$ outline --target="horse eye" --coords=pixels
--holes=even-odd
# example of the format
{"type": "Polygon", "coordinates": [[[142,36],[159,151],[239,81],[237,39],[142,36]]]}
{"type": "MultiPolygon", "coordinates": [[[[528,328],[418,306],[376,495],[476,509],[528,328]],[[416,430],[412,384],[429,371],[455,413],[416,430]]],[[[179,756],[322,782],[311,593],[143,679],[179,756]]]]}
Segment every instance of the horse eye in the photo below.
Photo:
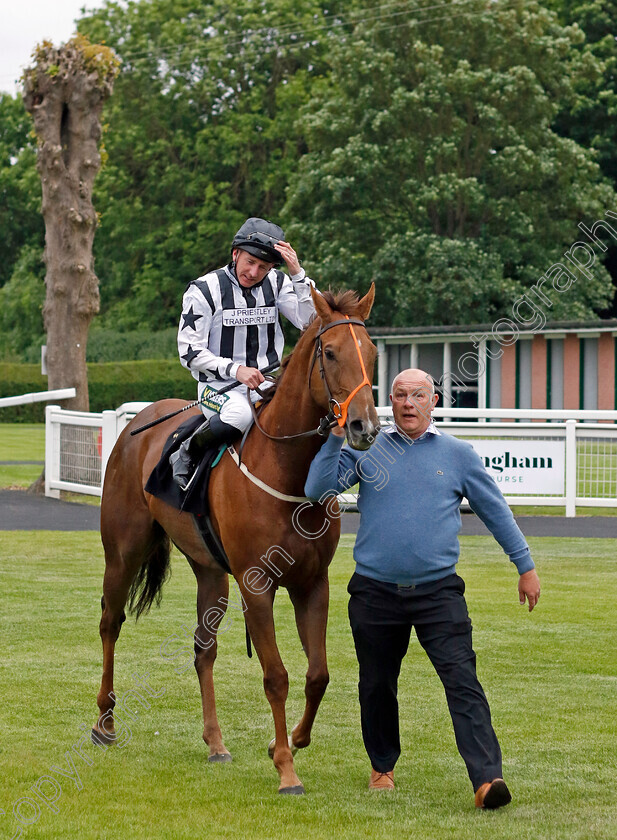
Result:
{"type": "Polygon", "coordinates": [[[327,348],[324,352],[326,359],[333,361],[337,358],[336,357],[334,353],[331,349],[327,348]]]}

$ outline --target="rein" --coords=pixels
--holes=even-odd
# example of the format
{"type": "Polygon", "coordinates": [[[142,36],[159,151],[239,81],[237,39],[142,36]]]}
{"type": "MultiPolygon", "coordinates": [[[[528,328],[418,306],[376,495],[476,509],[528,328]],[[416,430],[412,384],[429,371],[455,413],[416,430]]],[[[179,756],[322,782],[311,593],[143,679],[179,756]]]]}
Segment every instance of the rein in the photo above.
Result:
{"type": "Polygon", "coordinates": [[[336,425],[343,427],[346,421],[349,404],[362,387],[366,386],[371,387],[361,353],[359,343],[352,325],[365,326],[364,322],[358,319],[352,319],[345,315],[343,320],[334,321],[321,328],[315,337],[315,347],[308,375],[309,386],[315,363],[319,359],[319,370],[328,398],[329,412],[321,419],[318,428],[291,435],[275,436],[268,434],[259,423],[259,416],[247,390],[247,396],[255,424],[258,429],[266,438],[276,441],[285,441],[298,439],[315,435],[325,437],[328,431],[336,425]],[[327,379],[323,362],[323,351],[321,336],[332,327],[348,325],[355,344],[363,376],[363,380],[349,395],[342,404],[333,398],[327,379]]]}

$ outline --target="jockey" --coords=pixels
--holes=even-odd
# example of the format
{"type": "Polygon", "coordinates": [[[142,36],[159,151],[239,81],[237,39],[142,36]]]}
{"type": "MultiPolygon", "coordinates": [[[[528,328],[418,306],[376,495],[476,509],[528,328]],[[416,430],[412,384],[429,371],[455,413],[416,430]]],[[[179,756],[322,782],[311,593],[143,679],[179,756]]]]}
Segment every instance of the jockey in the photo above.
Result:
{"type": "Polygon", "coordinates": [[[241,226],[232,242],[232,262],[190,283],[185,292],[178,334],[178,347],[181,362],[198,382],[198,399],[206,420],[170,459],[174,478],[183,490],[187,489],[194,470],[206,445],[230,441],[247,429],[253,419],[246,393],[254,403],[260,397],[256,390],[265,380],[260,370],[280,365],[285,340],[279,320],[280,311],[297,327],[303,329],[315,312],[310,290],[314,285],[300,265],[296,252],[285,239],[283,230],[277,225],[263,219],[251,217],[241,226]],[[221,389],[232,383],[241,383],[238,387],[224,394],[218,394],[221,389]],[[285,262],[289,276],[276,268],[285,262]]]}

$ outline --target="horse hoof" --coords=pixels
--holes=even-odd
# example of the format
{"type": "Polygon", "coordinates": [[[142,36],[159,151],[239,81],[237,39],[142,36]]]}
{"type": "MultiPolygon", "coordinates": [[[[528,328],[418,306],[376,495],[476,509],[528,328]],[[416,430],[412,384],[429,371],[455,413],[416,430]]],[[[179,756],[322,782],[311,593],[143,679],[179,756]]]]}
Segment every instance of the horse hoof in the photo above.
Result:
{"type": "Polygon", "coordinates": [[[290,786],[289,787],[279,788],[278,793],[285,795],[303,795],[305,792],[304,786],[301,784],[298,785],[290,786]]]}
{"type": "MultiPolygon", "coordinates": [[[[288,737],[288,744],[292,754],[294,757],[299,749],[293,743],[291,734],[288,737]]],[[[276,739],[274,737],[270,742],[268,746],[268,754],[271,759],[273,759],[276,739]]]]}
{"type": "Polygon", "coordinates": [[[208,762],[221,763],[228,763],[232,761],[232,755],[226,752],[224,753],[216,753],[208,756],[208,762]]]}
{"type": "Polygon", "coordinates": [[[116,742],[116,734],[110,735],[102,732],[93,727],[91,733],[91,737],[92,743],[98,746],[104,745],[107,746],[113,746],[116,742]]]}

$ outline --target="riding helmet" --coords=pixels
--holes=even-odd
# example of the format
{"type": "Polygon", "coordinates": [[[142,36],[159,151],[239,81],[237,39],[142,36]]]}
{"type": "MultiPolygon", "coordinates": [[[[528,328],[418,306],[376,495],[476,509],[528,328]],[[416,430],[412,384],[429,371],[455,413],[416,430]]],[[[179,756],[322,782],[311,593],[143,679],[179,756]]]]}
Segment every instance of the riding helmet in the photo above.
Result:
{"type": "Polygon", "coordinates": [[[261,218],[251,217],[243,224],[234,237],[232,244],[232,250],[239,248],[248,252],[265,261],[280,265],[284,262],[281,254],[274,248],[275,244],[284,239],[284,232],[280,226],[261,218]]]}

